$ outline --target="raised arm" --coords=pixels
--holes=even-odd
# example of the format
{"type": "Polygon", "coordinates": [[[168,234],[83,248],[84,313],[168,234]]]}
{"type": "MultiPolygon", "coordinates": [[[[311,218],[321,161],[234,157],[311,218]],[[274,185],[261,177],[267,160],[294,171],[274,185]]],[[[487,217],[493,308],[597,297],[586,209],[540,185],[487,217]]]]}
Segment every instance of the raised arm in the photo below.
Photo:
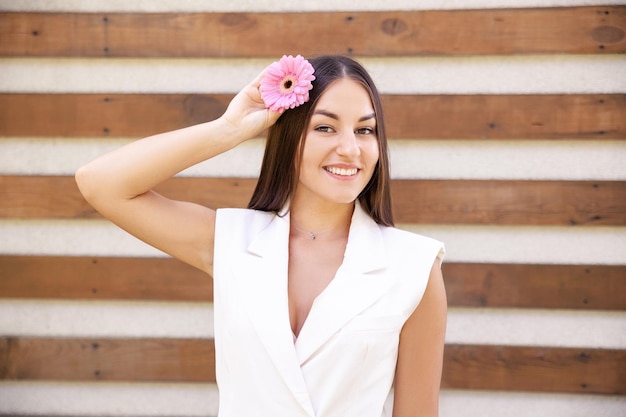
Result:
{"type": "Polygon", "coordinates": [[[438,402],[442,371],[447,308],[447,302],[439,258],[434,263],[430,273],[429,281],[421,302],[402,328],[400,339],[398,361],[396,373],[393,417],[438,417],[438,402]]]}
{"type": "Polygon", "coordinates": [[[151,190],[157,185],[189,167],[233,148],[245,141],[258,135],[274,123],[281,114],[266,109],[259,93],[260,74],[256,79],[237,94],[221,117],[213,121],[170,132],[160,134],[136,141],[102,156],[80,168],[76,174],[76,181],[83,196],[101,214],[128,232],[149,244],[208,273],[212,272],[215,210],[192,203],[176,201],[166,198],[151,190]]]}

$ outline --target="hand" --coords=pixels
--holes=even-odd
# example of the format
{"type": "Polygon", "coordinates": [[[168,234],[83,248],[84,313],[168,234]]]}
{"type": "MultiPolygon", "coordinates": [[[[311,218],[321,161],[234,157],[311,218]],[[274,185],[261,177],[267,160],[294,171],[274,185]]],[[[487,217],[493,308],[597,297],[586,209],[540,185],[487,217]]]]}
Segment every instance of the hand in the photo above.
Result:
{"type": "Polygon", "coordinates": [[[275,123],[282,113],[278,112],[273,112],[266,108],[261,96],[259,86],[265,72],[262,72],[249,84],[240,91],[233,99],[222,117],[233,130],[245,140],[255,137],[275,123]]]}

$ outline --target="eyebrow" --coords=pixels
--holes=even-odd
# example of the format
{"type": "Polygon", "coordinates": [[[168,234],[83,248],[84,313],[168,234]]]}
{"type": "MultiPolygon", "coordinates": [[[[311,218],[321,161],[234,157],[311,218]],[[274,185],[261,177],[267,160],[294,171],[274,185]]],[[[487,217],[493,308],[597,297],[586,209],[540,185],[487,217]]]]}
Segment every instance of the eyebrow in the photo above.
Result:
{"type": "MultiPolygon", "coordinates": [[[[337,114],[321,109],[314,111],[314,114],[318,114],[321,115],[337,120],[339,120],[339,116],[337,114]]],[[[376,114],[372,113],[361,117],[358,121],[361,122],[372,119],[375,119],[375,115],[376,114]]]]}

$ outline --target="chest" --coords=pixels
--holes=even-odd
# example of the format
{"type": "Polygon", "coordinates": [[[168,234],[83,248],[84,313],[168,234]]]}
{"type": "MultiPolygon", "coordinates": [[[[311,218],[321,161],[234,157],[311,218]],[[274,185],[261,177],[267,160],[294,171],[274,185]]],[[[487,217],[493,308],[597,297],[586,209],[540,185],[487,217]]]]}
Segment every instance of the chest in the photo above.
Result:
{"type": "Polygon", "coordinates": [[[343,261],[346,244],[346,239],[341,239],[331,242],[303,241],[293,241],[289,246],[288,281],[288,293],[290,320],[293,333],[297,336],[305,322],[316,298],[320,295],[333,279],[343,261]]]}

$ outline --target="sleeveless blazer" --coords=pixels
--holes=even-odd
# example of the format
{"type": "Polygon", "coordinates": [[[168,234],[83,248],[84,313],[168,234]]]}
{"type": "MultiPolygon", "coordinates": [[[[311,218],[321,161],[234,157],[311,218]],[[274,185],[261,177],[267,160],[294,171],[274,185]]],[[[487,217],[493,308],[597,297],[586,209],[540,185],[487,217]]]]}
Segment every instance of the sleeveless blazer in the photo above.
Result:
{"type": "Polygon", "coordinates": [[[433,262],[444,253],[443,244],[431,238],[375,223],[357,202],[353,215],[344,260],[330,284],[316,299],[295,343],[289,320],[287,289],[289,214],[286,210],[279,214],[243,209],[219,209],[216,220],[214,264],[214,319],[217,381],[219,392],[219,417],[257,417],[278,416],[301,417],[376,417],[391,416],[394,377],[400,332],[404,323],[419,303],[424,292],[433,262]]]}

